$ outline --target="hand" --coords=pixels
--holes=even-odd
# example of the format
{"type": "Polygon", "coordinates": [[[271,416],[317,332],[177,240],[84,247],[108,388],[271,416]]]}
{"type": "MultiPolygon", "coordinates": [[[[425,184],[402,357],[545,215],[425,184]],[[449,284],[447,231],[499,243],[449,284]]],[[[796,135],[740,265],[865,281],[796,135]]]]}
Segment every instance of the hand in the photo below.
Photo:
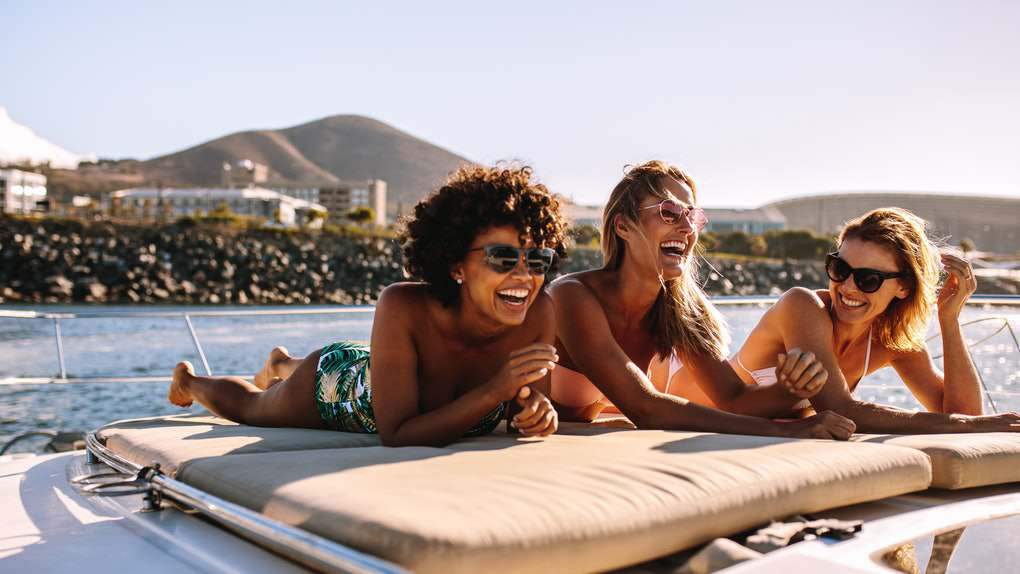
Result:
{"type": "Polygon", "coordinates": [[[1013,412],[1007,412],[992,415],[968,416],[965,420],[969,431],[974,432],[1020,432],[1020,414],[1013,412]]]}
{"type": "Polygon", "coordinates": [[[823,412],[804,419],[781,423],[787,432],[786,436],[797,438],[812,438],[846,440],[852,435],[856,428],[856,424],[852,420],[831,411],[823,411],[823,412]]]}
{"type": "Polygon", "coordinates": [[[550,400],[541,392],[528,386],[521,388],[518,392],[516,401],[523,409],[513,417],[510,424],[519,430],[523,436],[547,436],[554,433],[558,427],[558,415],[550,400]]]}
{"type": "Polygon", "coordinates": [[[812,353],[802,351],[796,347],[784,354],[782,353],[777,356],[776,374],[778,383],[783,384],[790,393],[800,398],[810,398],[819,392],[827,380],[828,372],[812,353]]]}
{"type": "Polygon", "coordinates": [[[940,321],[957,321],[966,301],[976,290],[977,282],[970,263],[964,259],[950,253],[942,252],[941,257],[942,264],[949,274],[938,295],[938,312],[940,321]]]}
{"type": "Polygon", "coordinates": [[[543,343],[536,343],[511,352],[507,361],[502,368],[487,384],[498,401],[503,402],[513,399],[518,393],[521,388],[542,378],[555,368],[558,357],[554,346],[543,343]]]}

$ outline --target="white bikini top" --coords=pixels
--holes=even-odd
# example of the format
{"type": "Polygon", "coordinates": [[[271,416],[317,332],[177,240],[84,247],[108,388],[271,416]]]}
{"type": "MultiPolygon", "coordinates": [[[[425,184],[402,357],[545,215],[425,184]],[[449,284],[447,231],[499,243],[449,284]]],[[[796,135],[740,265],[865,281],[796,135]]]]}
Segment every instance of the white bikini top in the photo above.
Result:
{"type": "MultiPolygon", "coordinates": [[[[739,353],[736,356],[736,362],[742,369],[750,375],[757,385],[764,386],[775,384],[777,382],[776,367],[770,367],[759,369],[753,371],[746,368],[740,360],[739,353]]],[[[870,357],[872,345],[872,328],[869,328],[865,360],[863,373],[861,377],[858,381],[858,385],[867,375],[870,362],[870,357]]],[[[671,373],[672,371],[672,360],[671,362],[671,373]]]]}
{"type": "Polygon", "coordinates": [[[663,392],[667,394],[669,393],[669,388],[673,377],[678,371],[682,369],[683,365],[682,361],[678,357],[674,350],[669,359],[668,376],[667,376],[665,388],[663,392]]]}

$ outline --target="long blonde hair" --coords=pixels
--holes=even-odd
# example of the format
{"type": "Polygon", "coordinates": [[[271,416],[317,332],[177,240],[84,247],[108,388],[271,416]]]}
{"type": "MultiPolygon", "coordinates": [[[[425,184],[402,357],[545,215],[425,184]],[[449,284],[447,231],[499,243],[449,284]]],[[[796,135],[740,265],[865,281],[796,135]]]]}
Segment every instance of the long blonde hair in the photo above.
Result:
{"type": "MultiPolygon", "coordinates": [[[[698,263],[696,257],[677,278],[665,280],[660,269],[659,278],[662,287],[656,300],[645,319],[645,327],[652,336],[659,357],[667,357],[674,351],[682,358],[705,356],[720,360],[727,355],[730,337],[723,317],[710,302],[698,282],[698,263]]],[[[658,160],[654,160],[629,168],[611,194],[603,215],[601,243],[605,270],[619,270],[626,254],[626,243],[617,236],[614,225],[617,215],[637,224],[639,220],[638,207],[642,197],[649,196],[667,200],[667,194],[659,184],[664,177],[688,185],[696,201],[697,193],[693,180],[680,168],[658,160]]],[[[700,245],[694,247],[700,255],[700,245]]],[[[649,249],[658,249],[650,244],[649,249]]]]}
{"type": "Polygon", "coordinates": [[[900,280],[910,287],[910,293],[903,299],[894,299],[875,322],[874,327],[881,345],[896,351],[914,351],[922,349],[929,319],[937,302],[937,292],[941,267],[939,250],[933,241],[928,238],[926,221],[913,213],[901,208],[890,207],[876,209],[848,222],[840,233],[838,240],[840,246],[846,239],[857,239],[874,243],[889,249],[898,260],[900,270],[909,276],[900,280]]]}

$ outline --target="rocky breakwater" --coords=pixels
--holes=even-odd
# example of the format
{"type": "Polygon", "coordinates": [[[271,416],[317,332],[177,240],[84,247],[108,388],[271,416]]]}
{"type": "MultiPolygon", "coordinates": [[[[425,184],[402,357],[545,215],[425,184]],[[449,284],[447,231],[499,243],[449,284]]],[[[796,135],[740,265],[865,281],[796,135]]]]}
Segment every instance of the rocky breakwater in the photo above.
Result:
{"type": "MultiPolygon", "coordinates": [[[[766,295],[776,296],[795,286],[817,289],[828,287],[828,279],[822,261],[759,258],[743,256],[708,254],[702,258],[700,269],[701,281],[707,293],[714,296],[720,295],[735,296],[766,295]]],[[[975,267],[978,282],[977,293],[995,295],[1020,295],[1020,272],[994,274],[987,270],[975,267]]],[[[585,248],[572,251],[570,260],[563,266],[566,271],[578,270],[602,266],[601,254],[595,249],[585,248]]]]}
{"type": "Polygon", "coordinates": [[[240,230],[206,227],[141,227],[45,220],[35,221],[4,218],[0,227],[0,302],[65,303],[70,302],[109,303],[286,304],[332,303],[341,304],[372,304],[383,287],[403,277],[397,244],[390,238],[329,234],[288,233],[270,230],[240,230]]]}
{"type": "MultiPolygon", "coordinates": [[[[813,288],[822,288],[828,286],[823,264],[819,262],[708,255],[701,259],[700,278],[705,290],[711,295],[779,295],[791,287],[798,286],[813,288]]],[[[571,271],[602,266],[601,254],[595,249],[586,248],[574,250],[571,254],[570,260],[563,266],[565,271],[571,271]]]]}
{"type": "MultiPolygon", "coordinates": [[[[296,232],[203,225],[129,226],[61,220],[33,220],[0,217],[0,303],[72,303],[309,304],[373,304],[384,286],[403,279],[402,256],[395,239],[358,233],[296,232]]],[[[701,278],[709,295],[777,295],[794,286],[823,288],[828,284],[821,262],[708,255],[702,265],[701,278]]],[[[565,273],[602,266],[601,255],[597,249],[577,248],[561,263],[559,271],[565,273]]],[[[1018,282],[979,276],[978,293],[1018,293],[1018,282]]]]}

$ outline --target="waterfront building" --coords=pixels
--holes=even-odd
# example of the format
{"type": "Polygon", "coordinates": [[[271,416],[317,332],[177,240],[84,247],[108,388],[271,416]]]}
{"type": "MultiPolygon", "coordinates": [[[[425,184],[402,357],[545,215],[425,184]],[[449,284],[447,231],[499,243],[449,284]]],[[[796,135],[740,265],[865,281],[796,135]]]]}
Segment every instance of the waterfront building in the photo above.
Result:
{"type": "Polygon", "coordinates": [[[300,199],[313,203],[320,203],[319,199],[320,187],[316,185],[306,184],[270,184],[263,186],[271,190],[293,198],[300,199]]]}
{"type": "Polygon", "coordinates": [[[708,220],[706,231],[717,233],[726,233],[741,232],[752,235],[762,234],[767,231],[785,229],[787,221],[782,213],[770,206],[751,209],[721,208],[706,208],[705,210],[708,220]]]}
{"type": "Polygon", "coordinates": [[[929,193],[879,192],[857,192],[812,195],[773,202],[764,206],[778,210],[786,219],[788,229],[806,229],[825,234],[836,234],[846,221],[875,208],[893,206],[908,209],[931,223],[931,234],[937,238],[948,238],[948,243],[958,246],[963,239],[970,239],[980,251],[1008,254],[1013,254],[1020,250],[1020,197],[971,196],[929,193]]]}
{"type": "Polygon", "coordinates": [[[224,162],[222,168],[222,184],[224,188],[245,187],[253,187],[267,182],[269,174],[269,168],[265,165],[253,161],[248,159],[243,159],[232,163],[230,162],[224,162]]]}
{"type": "Polygon", "coordinates": [[[2,201],[2,211],[6,214],[21,214],[25,215],[42,210],[41,203],[45,202],[47,197],[47,178],[42,174],[15,169],[0,169],[0,201],[2,201]]]}
{"type": "Polygon", "coordinates": [[[320,226],[328,211],[322,205],[291,197],[265,188],[249,187],[241,189],[209,188],[133,188],[111,192],[108,197],[108,207],[112,216],[145,220],[170,220],[185,216],[206,215],[213,211],[225,208],[238,215],[265,219],[286,226],[296,226],[310,224],[320,226]]]}
{"type": "Polygon", "coordinates": [[[324,186],[319,189],[319,203],[326,208],[334,219],[340,220],[353,210],[362,207],[372,208],[375,218],[372,223],[378,226],[385,226],[387,222],[386,213],[386,181],[375,179],[365,181],[343,182],[328,186],[324,186]]]}
{"type": "Polygon", "coordinates": [[[566,220],[573,226],[590,225],[597,228],[601,228],[604,207],[600,206],[585,205],[577,204],[568,199],[563,199],[561,206],[561,212],[566,220]]]}

